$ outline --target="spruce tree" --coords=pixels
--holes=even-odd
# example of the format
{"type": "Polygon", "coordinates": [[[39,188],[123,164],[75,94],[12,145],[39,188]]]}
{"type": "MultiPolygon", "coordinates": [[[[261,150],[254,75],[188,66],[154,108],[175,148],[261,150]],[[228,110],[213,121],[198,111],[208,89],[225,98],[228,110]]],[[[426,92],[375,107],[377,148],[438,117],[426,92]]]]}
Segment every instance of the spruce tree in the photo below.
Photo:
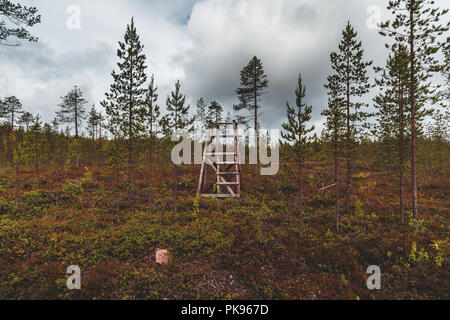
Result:
{"type": "Polygon", "coordinates": [[[263,68],[262,61],[255,56],[241,72],[241,82],[240,86],[236,91],[239,100],[239,104],[234,106],[234,110],[238,112],[245,109],[251,112],[250,116],[245,116],[239,115],[237,119],[239,123],[248,122],[254,120],[255,139],[256,149],[258,152],[259,142],[258,136],[259,122],[258,124],[259,110],[261,108],[260,101],[261,97],[265,92],[268,87],[269,82],[263,68]]]}
{"type": "Polygon", "coordinates": [[[296,159],[298,172],[297,178],[298,186],[297,200],[300,219],[303,225],[303,203],[302,199],[303,197],[302,184],[303,180],[302,169],[304,161],[304,154],[306,150],[307,139],[307,135],[314,130],[314,126],[307,127],[307,122],[311,120],[312,106],[303,102],[306,95],[306,88],[303,84],[301,74],[299,74],[298,81],[298,86],[295,91],[296,101],[296,105],[292,106],[287,102],[286,102],[288,122],[282,124],[283,131],[281,135],[283,139],[293,144],[293,148],[296,155],[296,159]]]}
{"type": "Polygon", "coordinates": [[[8,0],[0,0],[0,22],[0,45],[9,46],[19,46],[20,42],[11,43],[7,40],[12,37],[21,40],[27,40],[31,42],[36,42],[38,39],[30,34],[26,27],[31,27],[41,22],[41,17],[38,13],[37,8],[24,6],[20,4],[15,4],[8,0]],[[9,24],[5,21],[12,22],[9,24]]]}
{"type": "MultiPolygon", "coordinates": [[[[410,90],[409,89],[410,112],[411,146],[411,179],[412,201],[412,212],[415,219],[419,218],[418,207],[417,164],[417,145],[416,141],[417,135],[417,116],[421,109],[424,108],[427,101],[433,101],[436,96],[435,93],[437,88],[429,82],[434,72],[441,71],[443,67],[437,60],[436,55],[443,46],[437,39],[449,30],[450,20],[444,27],[439,23],[442,16],[448,13],[448,9],[442,10],[434,6],[434,1],[428,0],[390,0],[388,4],[387,9],[392,12],[394,18],[381,23],[380,28],[380,34],[394,39],[395,43],[399,43],[407,42],[409,46],[410,90]]],[[[391,44],[385,44],[389,48],[391,44]]]]}
{"type": "Polygon", "coordinates": [[[119,42],[119,47],[117,54],[120,61],[117,64],[119,71],[113,71],[112,76],[114,81],[110,87],[110,92],[106,94],[106,100],[101,103],[106,110],[109,120],[109,129],[113,136],[123,136],[127,141],[128,171],[128,175],[130,186],[130,192],[133,193],[133,176],[135,144],[137,138],[141,137],[146,131],[145,123],[147,111],[145,100],[145,96],[147,89],[143,86],[147,80],[146,71],[147,67],[146,62],[146,56],[142,53],[144,48],[140,41],[134,22],[134,18],[132,18],[130,23],[127,27],[123,42],[119,42]]]}
{"type": "Polygon", "coordinates": [[[338,78],[338,83],[340,87],[338,91],[339,95],[345,99],[346,109],[346,139],[345,144],[347,173],[346,171],[346,192],[345,211],[349,212],[351,176],[352,163],[356,137],[359,132],[357,124],[362,122],[368,117],[368,113],[360,111],[362,107],[367,106],[360,98],[369,91],[370,85],[368,81],[367,70],[372,63],[371,61],[367,62],[363,60],[364,52],[361,41],[357,41],[357,33],[348,21],[342,35],[342,39],[338,47],[339,51],[330,53],[331,63],[335,74],[338,78]]]}
{"type": "Polygon", "coordinates": [[[79,130],[82,124],[82,122],[86,117],[86,110],[84,106],[88,101],[84,98],[81,89],[74,85],[74,88],[70,91],[63,97],[61,97],[62,101],[59,105],[60,110],[56,112],[57,120],[62,124],[74,124],[75,130],[75,138],[79,138],[79,130]]]}
{"type": "Polygon", "coordinates": [[[328,107],[321,114],[326,117],[325,128],[325,138],[329,139],[331,143],[333,152],[334,164],[335,201],[336,227],[338,233],[340,229],[339,200],[339,161],[340,153],[339,153],[341,142],[345,132],[346,124],[346,108],[345,99],[342,95],[342,89],[339,77],[335,74],[328,76],[327,81],[328,81],[325,87],[327,89],[328,99],[328,107]]]}

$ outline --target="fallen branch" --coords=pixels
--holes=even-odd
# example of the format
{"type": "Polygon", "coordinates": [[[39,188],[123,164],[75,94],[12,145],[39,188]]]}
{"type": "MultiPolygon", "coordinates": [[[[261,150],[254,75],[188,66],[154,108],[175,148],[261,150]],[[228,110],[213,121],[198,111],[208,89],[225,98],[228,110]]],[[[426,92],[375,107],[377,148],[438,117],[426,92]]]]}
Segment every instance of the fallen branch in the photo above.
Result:
{"type": "Polygon", "coordinates": [[[336,183],[333,184],[325,187],[324,187],[318,190],[318,191],[322,191],[332,187],[336,185],[336,183]]]}

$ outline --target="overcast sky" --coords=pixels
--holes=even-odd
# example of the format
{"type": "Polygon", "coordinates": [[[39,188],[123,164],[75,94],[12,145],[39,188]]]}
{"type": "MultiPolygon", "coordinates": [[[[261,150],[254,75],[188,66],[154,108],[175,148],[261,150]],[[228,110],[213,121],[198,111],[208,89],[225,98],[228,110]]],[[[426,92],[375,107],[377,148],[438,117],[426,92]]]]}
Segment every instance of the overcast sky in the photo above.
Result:
{"type": "MultiPolygon", "coordinates": [[[[388,51],[384,47],[385,40],[371,27],[377,6],[381,11],[382,20],[386,17],[384,0],[226,0],[127,0],[108,1],[104,0],[43,0],[37,1],[27,0],[20,3],[37,6],[42,16],[42,23],[32,28],[32,33],[40,38],[38,43],[25,43],[19,48],[0,47],[0,96],[15,95],[21,99],[26,110],[35,114],[39,112],[45,121],[52,121],[61,97],[75,85],[80,86],[91,104],[99,105],[112,80],[111,71],[116,68],[118,41],[122,41],[127,24],[133,16],[147,57],[149,76],[154,72],[159,91],[159,103],[164,109],[166,96],[173,88],[176,80],[181,79],[182,88],[194,113],[196,100],[203,96],[207,102],[215,98],[228,111],[237,102],[235,93],[240,81],[240,71],[254,55],[261,59],[270,83],[267,92],[263,98],[263,116],[260,124],[265,128],[279,128],[285,117],[285,100],[295,101],[294,92],[298,75],[301,72],[307,89],[307,102],[313,105],[313,120],[319,129],[323,120],[320,114],[326,104],[326,93],[323,86],[330,71],[329,53],[336,49],[346,23],[349,19],[357,31],[365,49],[365,59],[373,60],[376,65],[383,65],[388,51]],[[68,18],[73,17],[67,10],[72,5],[77,5],[81,11],[81,29],[71,29],[67,27],[68,18]]],[[[449,0],[436,1],[442,7],[450,7],[449,0]]],[[[372,101],[369,94],[367,101],[372,101]]]]}

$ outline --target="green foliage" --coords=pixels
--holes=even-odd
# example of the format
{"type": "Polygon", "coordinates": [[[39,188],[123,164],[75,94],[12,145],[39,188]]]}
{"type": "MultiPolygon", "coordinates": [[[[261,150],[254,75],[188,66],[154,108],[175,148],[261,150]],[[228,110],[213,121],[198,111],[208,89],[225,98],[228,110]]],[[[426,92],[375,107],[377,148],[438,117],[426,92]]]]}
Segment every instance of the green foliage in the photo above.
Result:
{"type": "Polygon", "coordinates": [[[307,135],[314,130],[314,126],[307,128],[306,123],[311,120],[312,106],[305,104],[303,100],[306,95],[306,87],[302,83],[301,73],[298,78],[298,86],[295,91],[296,99],[296,108],[290,106],[289,102],[286,102],[288,122],[281,124],[284,130],[281,136],[289,142],[294,142],[294,146],[296,145],[301,155],[304,151],[307,135]]]}
{"type": "Polygon", "coordinates": [[[14,205],[12,202],[8,201],[5,199],[0,198],[0,216],[3,215],[10,214],[14,212],[14,205]]]}
{"type": "Polygon", "coordinates": [[[409,211],[407,214],[407,219],[408,225],[412,232],[415,232],[420,233],[424,232],[426,228],[424,222],[425,222],[424,219],[415,219],[413,216],[412,212],[409,211]]]}
{"type": "Polygon", "coordinates": [[[83,189],[81,185],[75,184],[69,182],[62,187],[62,193],[64,197],[68,197],[69,198],[75,196],[79,196],[83,193],[83,189]]]}
{"type": "Polygon", "coordinates": [[[16,3],[14,3],[8,0],[3,0],[0,5],[2,16],[13,22],[13,24],[1,23],[0,26],[0,45],[14,46],[18,46],[21,44],[17,42],[10,42],[10,38],[16,38],[20,40],[27,40],[31,42],[36,42],[38,39],[30,34],[26,27],[31,27],[41,22],[41,15],[39,15],[36,7],[29,7],[16,3]]]}
{"type": "Polygon", "coordinates": [[[28,207],[42,207],[46,205],[49,205],[54,203],[54,198],[53,194],[47,191],[40,190],[36,190],[34,191],[26,192],[20,197],[19,202],[24,205],[28,207]]]}
{"type": "Polygon", "coordinates": [[[200,207],[199,202],[200,199],[197,196],[195,199],[194,197],[193,204],[193,216],[196,217],[198,216],[200,212],[199,207],[200,207]]]}

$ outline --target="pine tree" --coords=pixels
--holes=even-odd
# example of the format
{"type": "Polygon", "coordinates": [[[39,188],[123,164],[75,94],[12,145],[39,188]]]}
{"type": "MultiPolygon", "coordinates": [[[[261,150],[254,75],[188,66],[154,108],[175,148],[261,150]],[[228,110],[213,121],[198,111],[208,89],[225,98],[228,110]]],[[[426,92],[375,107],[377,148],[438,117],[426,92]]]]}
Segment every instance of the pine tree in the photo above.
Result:
{"type": "Polygon", "coordinates": [[[227,123],[232,123],[233,121],[230,111],[228,111],[226,116],[225,121],[227,123]]]}
{"type": "Polygon", "coordinates": [[[407,131],[408,127],[409,117],[407,110],[409,86],[410,81],[408,64],[409,64],[409,56],[407,48],[404,44],[400,43],[392,47],[392,51],[387,60],[386,68],[374,68],[377,72],[381,73],[380,78],[375,80],[380,89],[380,93],[374,98],[375,106],[378,111],[376,115],[378,120],[377,133],[379,137],[387,148],[383,155],[383,159],[388,159],[395,155],[398,157],[397,164],[399,179],[400,201],[400,211],[402,223],[404,222],[404,201],[405,185],[404,180],[406,141],[409,134],[407,131]]]}
{"type": "Polygon", "coordinates": [[[234,110],[238,112],[244,109],[250,110],[251,115],[247,117],[243,116],[238,116],[238,122],[248,122],[254,120],[255,139],[256,149],[258,151],[259,144],[258,133],[259,125],[258,121],[260,105],[260,99],[268,87],[269,82],[263,68],[262,62],[255,56],[241,72],[241,86],[236,91],[239,100],[239,104],[234,106],[234,110]]]}
{"type": "Polygon", "coordinates": [[[346,124],[346,108],[345,99],[342,95],[342,89],[338,75],[335,74],[328,76],[326,85],[325,86],[328,92],[328,107],[321,114],[326,117],[325,128],[325,138],[330,139],[333,151],[334,165],[335,200],[336,226],[338,233],[340,229],[339,202],[339,152],[342,139],[345,132],[346,124]]]}
{"type": "Polygon", "coordinates": [[[74,88],[70,91],[63,97],[61,97],[62,101],[59,105],[60,110],[56,112],[56,116],[59,123],[64,124],[74,124],[75,130],[75,138],[79,138],[79,129],[82,125],[82,121],[86,118],[86,111],[84,106],[88,100],[84,99],[82,91],[75,85],[74,88]]]}
{"type": "MultiPolygon", "coordinates": [[[[203,98],[201,98],[197,101],[196,108],[196,119],[200,124],[200,128],[201,126],[202,133],[206,132],[208,128],[208,112],[206,104],[203,98]]],[[[203,134],[202,137],[203,139],[203,134]]]]}
{"type": "Polygon", "coordinates": [[[293,143],[293,148],[296,155],[296,160],[298,168],[298,177],[297,175],[298,187],[297,200],[299,212],[299,216],[303,225],[303,203],[302,199],[303,197],[302,184],[303,180],[302,169],[304,161],[304,154],[306,150],[307,135],[314,130],[314,126],[307,127],[307,122],[311,120],[312,106],[305,104],[304,99],[306,95],[306,88],[303,84],[301,74],[299,74],[298,81],[298,86],[295,91],[296,99],[296,106],[294,107],[289,104],[289,102],[286,102],[288,122],[282,124],[283,131],[282,134],[282,138],[289,142],[293,143]]]}
{"type": "Polygon", "coordinates": [[[337,77],[340,88],[337,92],[345,99],[346,107],[346,140],[345,142],[347,171],[346,176],[346,192],[345,211],[349,212],[351,176],[355,139],[358,132],[357,122],[362,122],[368,117],[367,113],[361,111],[362,107],[368,105],[354,98],[361,97],[369,91],[370,85],[368,81],[367,69],[372,63],[371,61],[367,62],[363,60],[364,51],[361,42],[357,40],[357,33],[348,21],[348,23],[342,34],[343,36],[338,48],[340,51],[331,53],[331,61],[332,67],[337,77]]]}
{"type": "Polygon", "coordinates": [[[93,158],[98,160],[97,156],[98,146],[98,140],[100,135],[101,129],[101,115],[97,110],[95,106],[95,104],[93,104],[89,113],[87,124],[88,133],[92,141],[91,142],[91,143],[92,152],[91,157],[92,155],[91,162],[93,158]]]}
{"type": "Polygon", "coordinates": [[[147,120],[151,142],[155,135],[159,133],[157,129],[157,125],[160,119],[160,108],[157,102],[158,98],[157,87],[154,83],[154,75],[152,75],[148,88],[146,96],[147,114],[147,120]]]}
{"type": "Polygon", "coordinates": [[[179,81],[175,85],[175,91],[171,92],[170,96],[167,96],[166,105],[168,113],[168,117],[169,127],[173,128],[175,133],[183,129],[188,130],[192,129],[190,127],[193,123],[194,119],[189,117],[189,113],[190,105],[185,106],[185,102],[186,98],[180,91],[181,85],[179,81]]]}
{"type": "Polygon", "coordinates": [[[4,99],[2,105],[3,105],[2,110],[3,117],[9,119],[10,131],[11,129],[11,134],[13,134],[15,125],[18,121],[18,116],[23,113],[23,108],[22,104],[18,98],[14,96],[11,96],[4,99]]]}
{"type": "Polygon", "coordinates": [[[36,184],[38,180],[39,174],[40,152],[42,136],[42,123],[39,113],[33,120],[28,137],[28,141],[26,143],[25,149],[25,153],[27,157],[33,164],[35,170],[36,184]]]}
{"type": "MultiPolygon", "coordinates": [[[[393,22],[389,20],[380,24],[380,34],[395,39],[395,43],[399,43],[407,42],[409,46],[410,72],[410,88],[409,92],[410,110],[411,146],[411,168],[412,210],[414,219],[419,218],[418,207],[417,168],[416,154],[417,156],[417,146],[416,142],[417,132],[417,114],[427,101],[432,101],[435,96],[436,89],[428,81],[434,72],[441,71],[443,66],[438,63],[436,56],[442,46],[437,39],[445,32],[449,30],[450,22],[444,27],[439,22],[440,18],[448,12],[448,9],[442,10],[434,7],[434,1],[426,0],[390,0],[387,8],[394,16],[393,22]]],[[[385,45],[389,48],[389,43],[385,45]]]]}
{"type": "Polygon", "coordinates": [[[33,115],[29,112],[25,112],[19,119],[19,123],[25,125],[25,128],[28,133],[29,130],[29,126],[30,124],[33,120],[33,115]]]}
{"type": "Polygon", "coordinates": [[[31,35],[29,31],[23,26],[30,27],[41,22],[41,16],[37,14],[38,10],[34,7],[27,7],[20,4],[15,4],[8,0],[0,0],[0,17],[5,18],[13,24],[9,25],[3,20],[0,20],[0,45],[9,46],[19,46],[20,42],[12,43],[7,41],[11,36],[20,40],[27,40],[31,42],[36,42],[37,38],[31,35]]]}
{"type": "MultiPolygon", "coordinates": [[[[173,132],[178,136],[179,130],[190,130],[195,118],[189,119],[189,113],[190,105],[185,106],[186,97],[182,94],[180,90],[181,86],[178,80],[175,86],[175,91],[171,92],[170,96],[167,96],[166,103],[168,114],[164,121],[163,125],[172,128],[173,132]]],[[[177,202],[178,180],[177,168],[175,164],[174,171],[174,179],[175,183],[174,192],[174,212],[178,211],[177,210],[177,202]]]]}
{"type": "Polygon", "coordinates": [[[14,129],[17,122],[18,115],[23,113],[23,109],[22,104],[18,98],[14,96],[6,97],[2,102],[2,109],[0,113],[2,114],[4,118],[8,119],[10,131],[10,134],[8,140],[8,149],[7,158],[9,162],[14,162],[14,144],[15,140],[14,135],[14,129]]]}
{"type": "Polygon", "coordinates": [[[173,128],[170,126],[170,122],[169,115],[167,114],[164,116],[160,118],[159,124],[161,128],[161,132],[164,138],[166,139],[170,137],[172,133],[173,128]]]}
{"type": "Polygon", "coordinates": [[[443,91],[443,99],[445,99],[447,103],[443,105],[446,107],[450,107],[450,37],[448,38],[447,39],[447,43],[444,49],[444,68],[442,69],[442,73],[446,82],[446,84],[443,91]]]}
{"type": "Polygon", "coordinates": [[[216,101],[212,101],[210,105],[208,107],[208,111],[207,116],[208,122],[215,123],[219,124],[222,120],[223,114],[222,116],[223,110],[223,109],[221,105],[216,101]]]}
{"type": "Polygon", "coordinates": [[[0,98],[0,119],[2,119],[6,117],[6,107],[3,99],[0,98]]]}
{"type": "Polygon", "coordinates": [[[444,147],[446,143],[450,138],[450,112],[447,110],[444,114],[438,110],[433,113],[432,121],[428,127],[428,136],[436,146],[436,152],[434,153],[436,156],[438,164],[438,172],[442,175],[442,168],[444,161],[444,147]]]}
{"type": "Polygon", "coordinates": [[[157,91],[157,87],[154,83],[154,75],[152,75],[148,88],[146,97],[147,113],[147,118],[149,130],[150,143],[149,144],[149,201],[149,211],[152,211],[153,199],[152,195],[153,181],[153,144],[157,141],[157,137],[158,131],[156,127],[160,119],[160,109],[157,103],[158,97],[157,91]]]}
{"type": "Polygon", "coordinates": [[[93,140],[97,140],[98,136],[100,121],[100,114],[98,113],[94,104],[92,106],[88,116],[87,125],[88,125],[88,129],[90,136],[93,140]]]}
{"type": "Polygon", "coordinates": [[[106,101],[102,101],[102,106],[105,107],[109,120],[109,129],[114,136],[122,136],[126,138],[128,149],[128,175],[130,186],[130,196],[133,192],[133,176],[135,140],[146,132],[145,121],[147,110],[145,100],[145,96],[147,89],[143,87],[147,80],[146,71],[146,57],[142,52],[144,48],[140,41],[134,22],[134,17],[127,28],[124,38],[124,42],[119,42],[119,48],[117,52],[120,61],[117,65],[120,71],[117,73],[113,70],[112,75],[114,82],[110,87],[110,92],[106,94],[106,101]]]}

